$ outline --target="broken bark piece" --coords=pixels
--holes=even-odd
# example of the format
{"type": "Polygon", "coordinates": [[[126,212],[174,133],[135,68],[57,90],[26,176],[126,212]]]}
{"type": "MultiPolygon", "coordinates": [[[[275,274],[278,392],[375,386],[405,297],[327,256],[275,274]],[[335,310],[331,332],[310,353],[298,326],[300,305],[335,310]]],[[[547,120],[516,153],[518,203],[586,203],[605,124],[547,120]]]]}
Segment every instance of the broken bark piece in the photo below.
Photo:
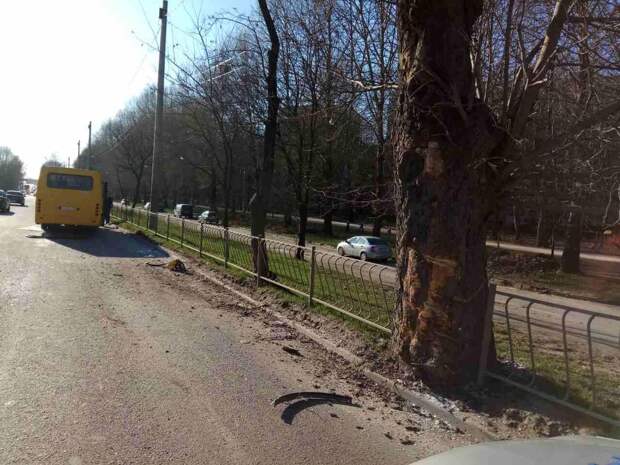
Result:
{"type": "Polygon", "coordinates": [[[286,352],[292,355],[298,356],[299,357],[303,357],[303,356],[300,351],[292,347],[288,346],[282,346],[282,349],[286,352]]]}

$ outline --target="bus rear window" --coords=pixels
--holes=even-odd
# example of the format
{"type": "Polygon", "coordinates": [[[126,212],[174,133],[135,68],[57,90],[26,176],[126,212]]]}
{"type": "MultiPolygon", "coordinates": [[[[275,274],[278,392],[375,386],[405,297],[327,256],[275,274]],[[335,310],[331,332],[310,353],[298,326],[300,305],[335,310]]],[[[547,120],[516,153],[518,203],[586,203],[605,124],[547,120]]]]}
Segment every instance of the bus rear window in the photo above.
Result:
{"type": "Polygon", "coordinates": [[[93,178],[89,176],[55,173],[49,173],[47,177],[47,185],[49,188],[64,189],[69,189],[85,191],[91,191],[93,188],[93,178]]]}

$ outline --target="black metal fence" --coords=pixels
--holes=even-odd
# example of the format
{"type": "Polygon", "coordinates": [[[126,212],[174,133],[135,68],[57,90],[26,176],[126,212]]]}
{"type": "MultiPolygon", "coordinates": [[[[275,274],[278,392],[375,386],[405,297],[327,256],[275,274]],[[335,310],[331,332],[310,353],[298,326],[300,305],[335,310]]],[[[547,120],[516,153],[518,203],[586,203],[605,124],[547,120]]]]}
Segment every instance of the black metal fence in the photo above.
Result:
{"type": "Polygon", "coordinates": [[[256,277],[257,281],[263,281],[285,289],[305,298],[309,305],[318,304],[323,305],[385,333],[390,333],[389,317],[395,304],[395,273],[392,267],[345,257],[320,251],[313,247],[301,247],[288,243],[231,231],[227,228],[175,217],[169,214],[155,213],[141,209],[115,204],[111,215],[143,229],[147,229],[161,237],[221,263],[226,267],[233,267],[256,277]],[[258,274],[256,263],[259,259],[268,265],[268,272],[258,274]]]}
{"type": "MultiPolygon", "coordinates": [[[[483,362],[480,366],[480,379],[486,376],[496,379],[616,426],[620,426],[620,315],[593,311],[554,303],[504,291],[497,291],[488,310],[493,321],[493,340],[499,361],[498,365],[487,368],[483,362]]],[[[489,344],[492,338],[486,337],[489,344]]]]}
{"type": "MultiPolygon", "coordinates": [[[[480,383],[487,377],[497,379],[549,400],[620,427],[620,316],[551,303],[496,289],[495,285],[490,285],[484,346],[488,349],[493,341],[499,360],[498,366],[486,367],[484,353],[479,368],[480,383]]],[[[309,305],[321,304],[385,333],[390,333],[390,316],[396,303],[396,268],[319,251],[314,247],[302,247],[289,243],[244,234],[221,227],[115,204],[112,215],[206,257],[255,277],[257,281],[267,282],[303,297],[309,305]],[[256,264],[260,258],[268,265],[268,272],[258,274],[256,264]]]]}

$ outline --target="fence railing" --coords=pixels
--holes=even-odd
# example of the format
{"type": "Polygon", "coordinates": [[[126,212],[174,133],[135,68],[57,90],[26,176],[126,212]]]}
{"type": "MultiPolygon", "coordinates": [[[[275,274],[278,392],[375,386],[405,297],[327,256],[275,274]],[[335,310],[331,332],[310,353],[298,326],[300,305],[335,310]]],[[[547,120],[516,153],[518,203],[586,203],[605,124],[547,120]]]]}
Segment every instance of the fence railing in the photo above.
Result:
{"type": "MultiPolygon", "coordinates": [[[[620,334],[620,317],[547,302],[495,290],[491,284],[484,343],[485,350],[491,350],[493,342],[499,362],[496,366],[486,367],[486,356],[481,357],[479,381],[488,376],[607,422],[620,426],[620,334]]],[[[244,234],[221,227],[115,204],[112,215],[218,262],[227,267],[233,267],[255,277],[257,282],[265,282],[285,289],[306,299],[308,305],[321,304],[383,332],[390,334],[390,315],[396,303],[396,268],[319,251],[314,247],[300,247],[293,244],[244,234]],[[258,268],[261,259],[266,266],[258,268]]]]}
{"type": "Polygon", "coordinates": [[[493,318],[493,340],[499,363],[495,366],[487,367],[481,362],[480,369],[482,375],[496,379],[616,426],[620,426],[620,344],[620,316],[552,303],[498,290],[488,310],[493,318]]]}
{"type": "Polygon", "coordinates": [[[305,298],[309,305],[321,304],[378,330],[389,334],[389,316],[395,304],[395,273],[392,267],[359,260],[319,251],[314,247],[302,247],[288,243],[231,231],[227,228],[174,217],[168,214],[150,212],[142,209],[114,204],[112,215],[143,229],[147,229],[157,235],[219,262],[225,266],[233,267],[256,277],[257,282],[266,282],[285,289],[305,298]],[[259,272],[259,260],[266,264],[266,272],[259,272]]]}

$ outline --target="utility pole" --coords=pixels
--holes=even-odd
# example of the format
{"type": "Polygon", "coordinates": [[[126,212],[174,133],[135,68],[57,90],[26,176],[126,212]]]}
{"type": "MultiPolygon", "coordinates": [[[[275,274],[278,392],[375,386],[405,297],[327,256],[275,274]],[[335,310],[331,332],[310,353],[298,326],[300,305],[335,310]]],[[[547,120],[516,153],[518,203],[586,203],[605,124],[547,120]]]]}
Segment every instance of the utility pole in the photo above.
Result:
{"type": "Polygon", "coordinates": [[[161,29],[159,55],[157,90],[156,113],[154,127],[152,162],[152,168],[150,192],[151,211],[158,212],[160,207],[159,202],[160,201],[157,190],[157,165],[156,167],[158,153],[161,148],[161,140],[163,117],[164,84],[166,47],[167,7],[168,5],[168,0],[163,0],[163,5],[159,12],[159,18],[161,21],[161,29]]]}
{"type": "Polygon", "coordinates": [[[88,128],[88,151],[87,168],[91,170],[91,137],[92,121],[89,121],[88,128]]]}

